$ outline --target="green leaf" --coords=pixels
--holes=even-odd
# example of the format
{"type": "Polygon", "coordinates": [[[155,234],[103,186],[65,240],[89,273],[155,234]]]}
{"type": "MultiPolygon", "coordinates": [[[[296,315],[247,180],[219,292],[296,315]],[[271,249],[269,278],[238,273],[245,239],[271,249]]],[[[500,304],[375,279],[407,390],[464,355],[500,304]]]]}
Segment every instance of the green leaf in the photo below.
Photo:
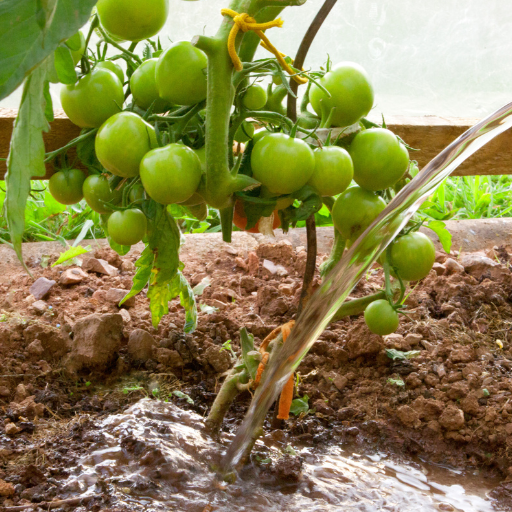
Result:
{"type": "Polygon", "coordinates": [[[298,221],[306,220],[313,214],[317,213],[322,207],[322,199],[313,187],[306,185],[290,196],[292,197],[301,203],[298,207],[292,206],[280,211],[281,222],[283,231],[287,231],[290,225],[295,226],[298,221]]]}
{"type": "Polygon", "coordinates": [[[171,299],[175,297],[179,294],[180,298],[180,303],[186,312],[184,331],[186,333],[190,333],[194,332],[197,325],[197,308],[194,293],[188,282],[181,272],[179,270],[173,281],[169,286],[172,297],[171,299]]]}
{"type": "Polygon", "coordinates": [[[91,250],[91,246],[88,246],[85,248],[81,246],[77,246],[75,247],[71,247],[63,253],[61,253],[58,259],[52,266],[53,267],[57,265],[61,264],[78,256],[87,253],[91,250]]]}
{"type": "Polygon", "coordinates": [[[17,88],[35,67],[44,61],[48,56],[54,52],[61,42],[73,36],[89,19],[96,0],[1,0],[0,5],[0,99],[5,98],[17,88]]]}
{"type": "Polygon", "coordinates": [[[73,85],[77,80],[77,75],[75,69],[75,67],[70,49],[66,45],[61,45],[55,50],[54,57],[54,63],[58,78],[62,84],[73,85]]]}
{"type": "Polygon", "coordinates": [[[154,253],[148,245],[142,252],[141,255],[135,264],[137,270],[133,280],[133,284],[129,293],[123,298],[119,304],[120,306],[130,298],[141,292],[147,285],[150,279],[152,269],[155,257],[154,253]]]}
{"type": "Polygon", "coordinates": [[[200,308],[201,312],[208,314],[212,314],[218,311],[218,308],[204,304],[200,304],[200,308]]]}
{"type": "Polygon", "coordinates": [[[76,33],[65,41],[65,45],[71,50],[73,51],[77,51],[81,49],[82,41],[81,33],[78,30],[76,33]]]}
{"type": "Polygon", "coordinates": [[[247,219],[246,229],[250,229],[254,227],[260,219],[262,217],[269,217],[273,212],[276,206],[276,198],[266,198],[254,197],[249,194],[245,194],[240,192],[235,194],[242,202],[244,213],[247,219]]]}
{"type": "Polygon", "coordinates": [[[404,381],[402,379],[398,379],[388,378],[387,381],[389,384],[393,384],[400,387],[404,387],[405,385],[404,381]]]}
{"type": "Polygon", "coordinates": [[[387,357],[388,357],[393,360],[399,359],[400,360],[411,359],[420,355],[422,353],[419,351],[411,351],[405,352],[393,349],[387,349],[386,352],[387,357]]]}
{"type": "Polygon", "coordinates": [[[429,222],[426,226],[437,234],[445,252],[448,254],[450,253],[452,242],[452,236],[450,232],[446,228],[446,224],[439,220],[435,220],[429,222]]]}
{"type": "Polygon", "coordinates": [[[193,399],[188,395],[178,390],[174,390],[172,394],[178,398],[186,400],[188,404],[193,405],[194,403],[193,399]]]}
{"type": "Polygon", "coordinates": [[[43,93],[45,102],[45,116],[48,122],[50,123],[54,121],[53,103],[52,100],[50,92],[50,85],[49,81],[46,80],[44,84],[44,88],[43,93]]]}
{"type": "Polygon", "coordinates": [[[254,358],[249,353],[254,351],[254,336],[248,333],[245,327],[240,330],[240,337],[242,353],[242,357],[246,368],[250,375],[253,380],[256,375],[257,369],[260,363],[254,358]]]}
{"type": "Polygon", "coordinates": [[[193,289],[193,292],[195,296],[200,296],[204,293],[205,288],[211,285],[211,281],[209,277],[206,277],[202,279],[200,283],[196,285],[193,289]]]}
{"type": "MultiPolygon", "coordinates": [[[[46,103],[44,97],[44,92],[46,76],[46,62],[35,69],[25,82],[19,111],[14,126],[7,163],[7,173],[5,177],[7,192],[4,207],[4,212],[9,228],[12,245],[19,259],[28,271],[22,259],[22,239],[25,226],[25,208],[30,189],[30,180],[32,176],[44,176],[47,172],[44,164],[45,148],[43,138],[43,131],[48,131],[49,126],[45,116],[46,103]]],[[[2,33],[1,26],[3,22],[2,17],[2,2],[0,2],[0,34],[2,33]]],[[[2,44],[0,39],[0,53],[2,50],[2,44]]]]}
{"type": "Polygon", "coordinates": [[[305,414],[309,412],[309,408],[308,401],[309,403],[309,398],[307,394],[306,394],[301,398],[297,398],[293,400],[292,401],[290,409],[290,412],[296,416],[298,416],[302,413],[306,413],[305,414]]]}

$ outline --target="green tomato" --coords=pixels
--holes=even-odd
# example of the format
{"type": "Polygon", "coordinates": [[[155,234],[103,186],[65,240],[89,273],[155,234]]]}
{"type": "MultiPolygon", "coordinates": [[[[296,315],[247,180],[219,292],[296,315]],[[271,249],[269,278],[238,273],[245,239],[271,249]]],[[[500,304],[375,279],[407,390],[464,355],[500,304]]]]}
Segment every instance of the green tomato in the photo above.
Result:
{"type": "Polygon", "coordinates": [[[66,205],[70,205],[75,204],[82,200],[83,196],[82,188],[86,177],[84,173],[77,169],[72,169],[65,171],[60,171],[53,174],[49,180],[49,190],[52,196],[59,202],[66,205]]]}
{"type": "Polygon", "coordinates": [[[81,59],[86,49],[85,42],[86,42],[85,37],[82,31],[78,31],[78,32],[66,41],[66,45],[70,48],[75,67],[81,59]]]}
{"type": "Polygon", "coordinates": [[[136,184],[132,186],[128,194],[128,199],[130,203],[140,202],[146,198],[145,192],[144,188],[141,183],[136,183],[136,184]]]}
{"type": "Polygon", "coordinates": [[[329,114],[331,108],[336,107],[332,117],[332,125],[342,127],[351,126],[369,113],[373,105],[374,97],[373,89],[366,72],[360,65],[349,62],[344,62],[337,65],[320,79],[320,84],[330,93],[331,98],[317,85],[313,84],[310,91],[310,101],[316,113],[322,118],[322,104],[329,114]]]}
{"type": "Polygon", "coordinates": [[[101,61],[96,63],[95,67],[96,69],[98,68],[107,69],[115,73],[116,75],[119,79],[122,84],[124,83],[124,73],[121,67],[116,63],[112,61],[106,60],[108,61],[101,61]]]}
{"type": "Polygon", "coordinates": [[[113,241],[120,245],[129,246],[133,245],[141,241],[146,234],[147,228],[147,220],[141,209],[133,208],[122,211],[113,212],[108,219],[107,227],[109,235],[113,241]]]}
{"type": "Polygon", "coordinates": [[[358,187],[351,187],[340,195],[335,201],[332,212],[333,223],[338,230],[345,239],[353,241],[371,224],[384,209],[386,205],[385,201],[374,193],[358,187]]]}
{"type": "Polygon", "coordinates": [[[379,299],[369,304],[365,310],[364,315],[365,322],[371,332],[378,335],[384,336],[395,332],[399,325],[399,317],[396,311],[386,299],[379,299]]]}
{"type": "Polygon", "coordinates": [[[206,75],[207,61],[206,54],[186,41],[180,41],[172,45],[161,54],[156,65],[156,82],[159,96],[174,105],[191,105],[196,104],[204,100],[207,94],[207,79],[206,75]]]}
{"type": "Polygon", "coordinates": [[[405,173],[409,164],[409,154],[405,147],[390,130],[380,128],[373,128],[361,132],[357,134],[351,144],[349,151],[353,161],[354,169],[354,180],[363,188],[373,191],[381,190],[391,187],[401,179],[405,173]]]}
{"type": "Polygon", "coordinates": [[[148,195],[157,202],[163,204],[180,203],[190,198],[197,189],[202,176],[201,163],[199,158],[194,151],[185,145],[173,143],[161,148],[154,149],[145,155],[140,165],[140,174],[142,183],[148,195]]]}
{"type": "Polygon", "coordinates": [[[250,110],[258,110],[262,109],[265,105],[267,101],[267,91],[261,86],[256,84],[248,87],[245,93],[242,98],[242,102],[245,107],[250,110]]]}
{"type": "Polygon", "coordinates": [[[264,128],[261,129],[255,132],[252,138],[253,144],[254,145],[262,139],[268,135],[270,135],[274,132],[271,132],[264,128]]]}
{"type": "Polygon", "coordinates": [[[353,178],[353,165],[349,154],[346,150],[336,146],[328,146],[314,150],[315,158],[315,170],[309,182],[322,196],[333,196],[339,194],[348,188],[353,178]]]}
{"type": "Polygon", "coordinates": [[[125,111],[115,114],[104,123],[96,134],[95,143],[95,149],[98,160],[112,174],[123,177],[136,177],[139,173],[140,163],[145,154],[157,145],[155,130],[137,114],[125,111]]]}
{"type": "Polygon", "coordinates": [[[243,121],[242,123],[236,132],[234,138],[235,142],[244,143],[248,141],[253,137],[255,128],[253,124],[247,121],[243,121]]]}
{"type": "Polygon", "coordinates": [[[422,279],[427,276],[432,268],[435,261],[435,247],[432,241],[424,234],[420,232],[412,232],[397,239],[393,244],[391,248],[391,258],[390,263],[393,268],[404,281],[416,281],[422,279]]]}
{"type": "Polygon", "coordinates": [[[84,180],[83,189],[83,195],[87,203],[91,209],[101,214],[106,214],[111,212],[111,210],[106,203],[117,203],[121,198],[121,192],[119,191],[112,190],[106,177],[98,175],[91,175],[84,180]]]}
{"type": "Polygon", "coordinates": [[[156,83],[156,67],[158,60],[156,57],[145,61],[135,70],[130,79],[130,88],[135,104],[146,111],[154,102],[154,112],[164,112],[169,109],[169,105],[167,101],[163,100],[159,95],[156,83]]]}
{"type": "Polygon", "coordinates": [[[273,193],[278,194],[289,194],[298,190],[304,186],[312,176],[315,166],[315,158],[312,149],[303,140],[294,138],[282,133],[274,133],[264,137],[257,142],[253,149],[251,156],[251,165],[254,178],[259,181],[273,193]]]}
{"type": "Polygon", "coordinates": [[[97,5],[97,11],[102,25],[110,34],[121,39],[131,41],[138,41],[150,38],[158,33],[164,25],[167,19],[169,9],[168,0],[98,0],[97,5]]]}
{"type": "Polygon", "coordinates": [[[107,119],[121,110],[124,102],[123,86],[116,75],[112,71],[100,68],[94,70],[80,80],[77,84],[63,86],[60,95],[62,106],[66,114],[73,123],[83,128],[89,128],[100,127],[107,119]]]}

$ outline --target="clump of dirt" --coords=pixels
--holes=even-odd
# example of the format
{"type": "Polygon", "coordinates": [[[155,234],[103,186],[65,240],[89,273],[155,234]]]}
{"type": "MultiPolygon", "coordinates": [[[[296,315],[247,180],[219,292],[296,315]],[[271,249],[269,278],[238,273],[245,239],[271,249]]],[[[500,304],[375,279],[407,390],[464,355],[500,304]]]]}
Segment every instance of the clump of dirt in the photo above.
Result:
{"type": "MultiPolygon", "coordinates": [[[[145,291],[121,308],[117,305],[131,287],[138,254],[122,257],[105,247],[85,259],[80,270],[61,266],[32,269],[34,280],[14,266],[0,278],[0,404],[3,413],[0,425],[0,504],[8,507],[62,497],[66,468],[95,442],[94,418],[118,412],[144,396],[173,401],[205,416],[221,385],[223,375],[232,365],[240,350],[239,329],[245,326],[259,344],[267,334],[296,315],[306,254],[303,248],[294,249],[287,241],[261,244],[254,253],[221,248],[209,261],[187,260],[184,273],[193,286],[207,285],[197,299],[201,306],[197,329],[193,334],[182,334],[186,316],[177,299],[170,303],[169,312],[157,328],[153,328],[145,291]]],[[[325,442],[334,437],[353,444],[419,455],[432,461],[499,472],[506,479],[496,495],[509,500],[512,469],[512,275],[509,267],[510,255],[501,247],[493,259],[484,254],[437,254],[437,262],[430,275],[417,285],[406,299],[407,310],[396,333],[383,338],[369,333],[361,317],[346,318],[329,326],[300,365],[298,396],[308,395],[310,411],[286,422],[282,434],[303,444],[325,442]]],[[[363,296],[382,288],[382,271],[376,267],[356,287],[351,297],[363,296]]],[[[300,462],[291,457],[270,468],[270,474],[294,481],[300,473],[300,462]]],[[[223,428],[229,430],[238,424],[250,400],[249,392],[237,397],[223,428]]],[[[93,499],[84,507],[101,510],[93,499]]]]}

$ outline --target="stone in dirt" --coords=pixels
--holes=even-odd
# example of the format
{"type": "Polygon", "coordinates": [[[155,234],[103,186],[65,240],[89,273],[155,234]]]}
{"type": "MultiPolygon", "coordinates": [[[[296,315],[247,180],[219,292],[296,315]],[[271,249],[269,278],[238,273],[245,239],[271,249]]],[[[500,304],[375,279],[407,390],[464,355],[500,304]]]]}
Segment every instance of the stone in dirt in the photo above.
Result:
{"type": "Polygon", "coordinates": [[[489,274],[493,268],[499,266],[499,263],[486,256],[484,253],[465,253],[461,255],[459,259],[459,263],[464,267],[465,271],[472,275],[476,278],[481,278],[485,274],[489,274]]]}
{"type": "Polygon", "coordinates": [[[59,279],[59,284],[64,286],[80,284],[80,283],[89,276],[82,269],[78,268],[71,268],[64,271],[61,275],[59,279]]]}
{"type": "Polygon", "coordinates": [[[131,323],[131,316],[129,312],[126,309],[122,308],[119,311],[119,313],[122,317],[125,324],[128,324],[130,321],[131,323]]]}
{"type": "MultiPolygon", "coordinates": [[[[119,305],[120,301],[127,295],[128,291],[124,289],[112,288],[106,292],[105,299],[107,301],[114,304],[119,305]]],[[[133,307],[135,304],[135,297],[131,297],[122,305],[125,307],[133,307]]]]}
{"type": "Polygon", "coordinates": [[[42,355],[44,351],[41,341],[36,339],[28,345],[27,350],[29,354],[29,355],[38,357],[42,355]]]}
{"type": "Polygon", "coordinates": [[[83,269],[89,272],[93,272],[101,274],[110,276],[112,277],[118,275],[118,269],[111,265],[106,261],[102,259],[93,258],[89,258],[84,261],[83,265],[83,269]]]}
{"type": "Polygon", "coordinates": [[[48,304],[43,300],[36,300],[30,307],[37,315],[41,315],[45,313],[46,312],[48,308],[48,304]]]}
{"type": "Polygon", "coordinates": [[[468,346],[454,345],[451,352],[449,358],[452,363],[469,363],[475,359],[475,352],[473,348],[468,346]]]}
{"type": "Polygon", "coordinates": [[[70,367],[77,370],[84,367],[90,368],[96,370],[103,369],[114,360],[120,347],[123,328],[123,320],[121,315],[117,314],[92,314],[76,322],[74,328],[74,334],[71,351],[69,358],[70,367]]]}
{"type": "Polygon", "coordinates": [[[123,259],[121,266],[121,270],[125,271],[126,272],[134,272],[136,269],[135,265],[131,260],[127,259],[125,259],[124,261],[123,259]]]}
{"type": "Polygon", "coordinates": [[[254,252],[250,251],[248,255],[247,262],[247,266],[248,270],[251,275],[255,275],[258,273],[259,269],[259,263],[260,261],[258,255],[254,252]]]}
{"type": "Polygon", "coordinates": [[[25,399],[19,403],[15,402],[11,402],[9,405],[14,417],[20,417],[28,418],[30,421],[36,417],[43,417],[45,408],[43,404],[39,403],[35,403],[35,396],[30,396],[25,399]]]}
{"type": "Polygon", "coordinates": [[[44,299],[49,293],[51,289],[56,283],[56,281],[47,279],[48,278],[41,277],[34,282],[30,288],[30,292],[36,300],[44,299]]]}
{"type": "Polygon", "coordinates": [[[451,258],[448,258],[444,263],[445,273],[446,275],[450,275],[464,272],[464,267],[460,263],[455,260],[451,258]]]}
{"type": "Polygon", "coordinates": [[[6,435],[11,436],[13,436],[17,434],[22,430],[13,423],[7,423],[7,425],[5,427],[5,431],[6,435]]]}
{"type": "Polygon", "coordinates": [[[228,352],[214,345],[210,345],[205,352],[205,358],[208,363],[217,373],[221,373],[226,372],[230,368],[232,363],[231,358],[228,352]]]}
{"type": "Polygon", "coordinates": [[[449,404],[446,408],[440,417],[439,422],[445,429],[450,431],[457,430],[461,429],[464,425],[465,421],[463,411],[453,404],[449,404]]]}
{"type": "Polygon", "coordinates": [[[413,428],[417,428],[421,425],[421,421],[420,421],[418,412],[408,405],[405,405],[398,408],[397,413],[398,417],[402,424],[408,427],[413,428]]]}
{"type": "Polygon", "coordinates": [[[176,350],[172,350],[167,348],[158,348],[156,351],[156,358],[159,363],[172,368],[179,368],[184,366],[184,362],[180,354],[176,350]]]}
{"type": "Polygon", "coordinates": [[[143,329],[136,329],[130,333],[128,344],[128,353],[132,360],[143,362],[151,358],[153,353],[154,347],[156,346],[156,342],[152,335],[143,329]]]}
{"type": "Polygon", "coordinates": [[[13,496],[15,493],[15,489],[13,484],[9,482],[9,483],[4,481],[0,479],[0,496],[5,497],[13,496]]]}
{"type": "Polygon", "coordinates": [[[94,256],[95,258],[104,260],[115,267],[119,268],[122,264],[122,260],[119,254],[113,250],[109,247],[103,247],[95,251],[94,256]]]}

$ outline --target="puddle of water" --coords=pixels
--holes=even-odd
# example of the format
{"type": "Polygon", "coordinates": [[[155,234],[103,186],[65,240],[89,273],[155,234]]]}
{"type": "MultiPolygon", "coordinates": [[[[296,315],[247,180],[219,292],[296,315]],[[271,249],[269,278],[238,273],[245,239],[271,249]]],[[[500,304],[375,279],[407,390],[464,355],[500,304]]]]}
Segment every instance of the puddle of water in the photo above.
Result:
{"type": "MultiPolygon", "coordinates": [[[[90,453],[82,458],[78,467],[73,468],[66,487],[75,494],[85,495],[98,493],[98,488],[115,498],[116,505],[135,511],[173,511],[202,512],[210,504],[210,511],[235,512],[303,512],[346,512],[426,512],[444,510],[454,510],[466,512],[488,512],[496,510],[486,494],[493,485],[480,477],[432,465],[397,463],[384,454],[360,455],[345,451],[338,446],[297,449],[303,459],[302,478],[298,483],[283,484],[256,469],[247,471],[233,484],[227,486],[216,482],[211,468],[219,465],[228,441],[217,443],[202,432],[203,418],[191,412],[182,410],[170,403],[144,399],[122,414],[109,417],[99,424],[97,441],[90,453]]],[[[272,456],[276,456],[279,450],[274,446],[272,456]]]]}

